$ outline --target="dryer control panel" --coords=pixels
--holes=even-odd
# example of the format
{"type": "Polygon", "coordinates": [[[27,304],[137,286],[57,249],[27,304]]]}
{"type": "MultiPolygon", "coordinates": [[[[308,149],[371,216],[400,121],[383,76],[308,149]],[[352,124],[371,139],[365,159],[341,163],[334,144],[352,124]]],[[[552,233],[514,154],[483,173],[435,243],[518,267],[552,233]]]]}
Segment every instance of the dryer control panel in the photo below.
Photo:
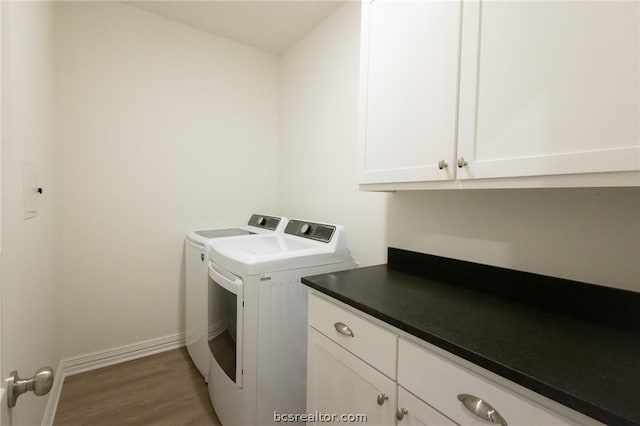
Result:
{"type": "Polygon", "coordinates": [[[268,215],[253,214],[249,220],[248,225],[256,227],[270,230],[275,231],[281,221],[281,217],[266,216],[268,215]]]}
{"type": "Polygon", "coordinates": [[[327,243],[330,242],[336,229],[336,227],[332,225],[322,224],[297,220],[292,220],[287,224],[284,233],[327,243]]]}

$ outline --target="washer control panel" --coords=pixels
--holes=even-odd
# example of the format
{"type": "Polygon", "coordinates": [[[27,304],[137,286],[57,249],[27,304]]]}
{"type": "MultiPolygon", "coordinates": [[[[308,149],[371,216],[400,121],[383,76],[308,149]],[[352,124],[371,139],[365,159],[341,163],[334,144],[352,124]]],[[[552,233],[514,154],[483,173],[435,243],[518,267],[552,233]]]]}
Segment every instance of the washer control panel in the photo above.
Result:
{"type": "Polygon", "coordinates": [[[291,220],[287,225],[284,232],[288,234],[323,242],[327,243],[330,242],[335,232],[336,228],[335,226],[310,222],[306,222],[297,220],[291,220]]]}
{"type": "Polygon", "coordinates": [[[264,215],[257,214],[253,214],[249,220],[248,225],[265,229],[272,230],[276,230],[281,220],[281,217],[275,217],[264,215]]]}

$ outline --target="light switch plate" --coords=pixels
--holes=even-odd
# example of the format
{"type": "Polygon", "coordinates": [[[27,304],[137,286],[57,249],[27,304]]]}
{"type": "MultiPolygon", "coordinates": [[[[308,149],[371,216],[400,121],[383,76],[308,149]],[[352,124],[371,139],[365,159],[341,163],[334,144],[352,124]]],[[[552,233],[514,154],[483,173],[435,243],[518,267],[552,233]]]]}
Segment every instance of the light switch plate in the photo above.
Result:
{"type": "Polygon", "coordinates": [[[38,201],[39,195],[36,189],[39,187],[38,180],[38,171],[37,166],[33,164],[25,163],[23,167],[23,192],[24,214],[24,218],[25,220],[33,218],[37,215],[38,207],[38,201]]]}

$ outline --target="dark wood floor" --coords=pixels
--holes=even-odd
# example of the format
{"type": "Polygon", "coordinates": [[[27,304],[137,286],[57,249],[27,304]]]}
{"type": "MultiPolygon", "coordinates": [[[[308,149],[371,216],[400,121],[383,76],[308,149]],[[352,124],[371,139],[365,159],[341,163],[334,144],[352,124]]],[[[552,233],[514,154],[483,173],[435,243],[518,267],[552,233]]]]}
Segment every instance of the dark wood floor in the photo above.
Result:
{"type": "Polygon", "coordinates": [[[54,426],[71,425],[221,425],[211,406],[205,382],[191,361],[185,349],[182,348],[65,378],[54,422],[54,426]]]}

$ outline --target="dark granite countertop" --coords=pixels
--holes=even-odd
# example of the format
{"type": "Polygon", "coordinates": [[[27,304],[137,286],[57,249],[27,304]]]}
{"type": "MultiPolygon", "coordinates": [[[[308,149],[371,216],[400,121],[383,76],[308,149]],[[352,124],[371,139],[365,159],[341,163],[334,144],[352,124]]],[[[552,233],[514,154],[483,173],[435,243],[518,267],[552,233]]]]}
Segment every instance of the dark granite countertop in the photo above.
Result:
{"type": "Polygon", "coordinates": [[[638,318],[640,307],[640,293],[605,288],[592,285],[399,250],[390,248],[388,264],[302,278],[304,284],[525,387],[602,422],[613,425],[640,425],[640,334],[638,318]],[[446,274],[457,271],[458,276],[466,277],[461,281],[446,274]],[[522,282],[522,293],[513,292],[522,282]]]}

